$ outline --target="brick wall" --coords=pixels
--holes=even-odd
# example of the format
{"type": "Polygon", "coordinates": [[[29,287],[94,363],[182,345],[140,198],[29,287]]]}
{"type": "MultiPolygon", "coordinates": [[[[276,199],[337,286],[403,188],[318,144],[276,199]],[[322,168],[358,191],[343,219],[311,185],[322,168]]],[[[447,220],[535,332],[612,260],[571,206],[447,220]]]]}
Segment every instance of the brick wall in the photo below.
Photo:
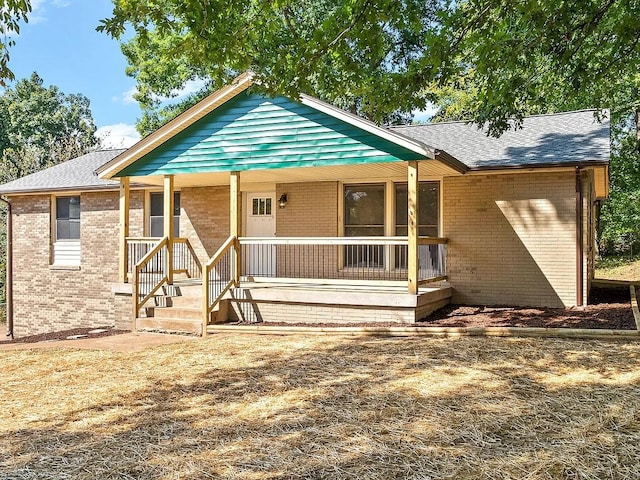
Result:
{"type": "MultiPolygon", "coordinates": [[[[119,233],[118,192],[97,192],[81,194],[81,269],[55,269],[50,266],[51,236],[50,212],[52,196],[46,195],[12,197],[14,238],[14,333],[16,337],[79,327],[95,327],[115,324],[119,328],[131,328],[131,298],[114,296],[111,292],[112,285],[117,282],[119,233]]],[[[142,192],[132,192],[131,203],[131,224],[132,235],[142,234],[142,192]]]]}
{"type": "Polygon", "coordinates": [[[286,192],[288,198],[288,203],[284,209],[278,209],[276,213],[276,235],[280,237],[297,236],[311,236],[326,237],[337,236],[337,220],[338,198],[337,182],[318,182],[314,183],[300,183],[280,184],[276,185],[276,199],[286,192]]]}
{"type": "Polygon", "coordinates": [[[551,306],[558,307],[576,305],[575,174],[571,171],[554,173],[504,174],[445,178],[443,184],[443,236],[449,238],[447,269],[454,292],[453,303],[551,306]]]}
{"type": "Polygon", "coordinates": [[[218,187],[208,187],[186,188],[181,189],[181,203],[180,236],[188,238],[203,265],[229,236],[229,186],[220,186],[218,187]]]}
{"type": "MultiPolygon", "coordinates": [[[[337,219],[338,199],[337,182],[318,182],[316,183],[304,183],[278,184],[276,190],[276,199],[286,192],[288,198],[288,202],[285,208],[276,210],[276,236],[281,237],[334,237],[338,235],[337,219]]],[[[327,278],[336,277],[340,247],[312,245],[308,246],[300,246],[294,249],[284,246],[276,247],[276,269],[278,277],[314,277],[327,278]]]]}

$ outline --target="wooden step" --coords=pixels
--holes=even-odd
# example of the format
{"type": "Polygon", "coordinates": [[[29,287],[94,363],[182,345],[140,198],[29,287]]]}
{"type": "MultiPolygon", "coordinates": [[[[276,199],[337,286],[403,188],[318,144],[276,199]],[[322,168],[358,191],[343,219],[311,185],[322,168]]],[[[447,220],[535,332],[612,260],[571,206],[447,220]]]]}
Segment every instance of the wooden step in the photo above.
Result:
{"type": "Polygon", "coordinates": [[[166,306],[176,307],[202,309],[202,301],[201,297],[185,296],[175,296],[173,297],[168,297],[169,301],[166,306]]]}
{"type": "Polygon", "coordinates": [[[156,307],[154,310],[154,317],[159,318],[175,318],[189,320],[199,320],[202,318],[202,314],[203,310],[200,308],[196,308],[173,306],[168,307],[156,307]]]}

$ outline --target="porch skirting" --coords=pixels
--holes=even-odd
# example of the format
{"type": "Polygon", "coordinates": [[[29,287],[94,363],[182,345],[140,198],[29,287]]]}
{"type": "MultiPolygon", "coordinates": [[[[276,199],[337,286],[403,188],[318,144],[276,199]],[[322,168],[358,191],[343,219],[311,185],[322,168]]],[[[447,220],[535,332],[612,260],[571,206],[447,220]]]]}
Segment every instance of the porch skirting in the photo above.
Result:
{"type": "Polygon", "coordinates": [[[266,286],[240,287],[229,293],[225,300],[228,306],[226,320],[253,323],[265,322],[335,324],[362,323],[386,323],[411,324],[448,304],[452,293],[450,286],[422,289],[418,295],[411,295],[401,291],[393,292],[388,289],[382,290],[356,288],[316,287],[312,289],[270,285],[266,286]]]}

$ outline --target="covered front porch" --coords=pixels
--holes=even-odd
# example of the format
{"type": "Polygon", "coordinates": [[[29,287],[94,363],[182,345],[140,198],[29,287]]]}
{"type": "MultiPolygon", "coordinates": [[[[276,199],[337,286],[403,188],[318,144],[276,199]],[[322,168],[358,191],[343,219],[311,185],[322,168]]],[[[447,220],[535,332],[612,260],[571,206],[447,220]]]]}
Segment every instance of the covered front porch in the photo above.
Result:
{"type": "MultiPolygon", "coordinates": [[[[406,206],[395,205],[407,215],[406,235],[343,236],[319,236],[294,222],[295,236],[244,236],[248,218],[257,213],[285,218],[289,208],[300,198],[293,185],[306,185],[300,182],[286,182],[288,172],[281,173],[277,191],[296,192],[272,198],[251,193],[265,188],[265,182],[241,182],[247,173],[228,172],[226,185],[189,186],[190,178],[169,175],[161,177],[163,204],[163,237],[133,237],[129,235],[129,209],[132,181],[139,186],[141,178],[120,178],[120,282],[131,284],[134,328],[163,329],[159,318],[168,318],[175,324],[181,317],[191,323],[188,332],[205,334],[208,324],[225,321],[342,323],[377,322],[412,323],[447,303],[452,289],[447,285],[446,259],[447,239],[435,236],[420,236],[420,181],[420,166],[418,161],[393,165],[394,179],[406,187],[406,206]],[[203,257],[196,244],[210,232],[202,231],[182,236],[176,227],[175,191],[182,191],[185,204],[190,187],[194,196],[213,189],[228,191],[228,237],[211,256],[203,257]],[[403,170],[404,178],[398,175],[403,170]]],[[[342,183],[325,177],[321,182],[308,182],[308,193],[313,196],[313,185],[332,186],[343,191],[342,183]]],[[[343,216],[345,204],[332,213],[336,219],[343,216]]],[[[362,174],[352,167],[350,175],[359,179],[362,174]]],[[[379,182],[382,177],[370,177],[369,182],[379,182]]]]}

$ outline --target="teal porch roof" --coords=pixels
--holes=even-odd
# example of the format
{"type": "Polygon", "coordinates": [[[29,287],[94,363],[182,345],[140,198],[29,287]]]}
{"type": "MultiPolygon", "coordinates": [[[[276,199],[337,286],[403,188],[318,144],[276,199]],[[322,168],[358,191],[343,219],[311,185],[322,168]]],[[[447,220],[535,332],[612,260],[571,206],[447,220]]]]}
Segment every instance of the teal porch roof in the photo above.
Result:
{"type": "Polygon", "coordinates": [[[244,91],[221,105],[179,133],[164,142],[115,174],[115,177],[188,174],[211,172],[258,170],[316,166],[353,165],[383,162],[395,162],[426,159],[426,156],[388,139],[361,128],[340,118],[305,104],[293,101],[283,97],[270,98],[244,91]]]}

